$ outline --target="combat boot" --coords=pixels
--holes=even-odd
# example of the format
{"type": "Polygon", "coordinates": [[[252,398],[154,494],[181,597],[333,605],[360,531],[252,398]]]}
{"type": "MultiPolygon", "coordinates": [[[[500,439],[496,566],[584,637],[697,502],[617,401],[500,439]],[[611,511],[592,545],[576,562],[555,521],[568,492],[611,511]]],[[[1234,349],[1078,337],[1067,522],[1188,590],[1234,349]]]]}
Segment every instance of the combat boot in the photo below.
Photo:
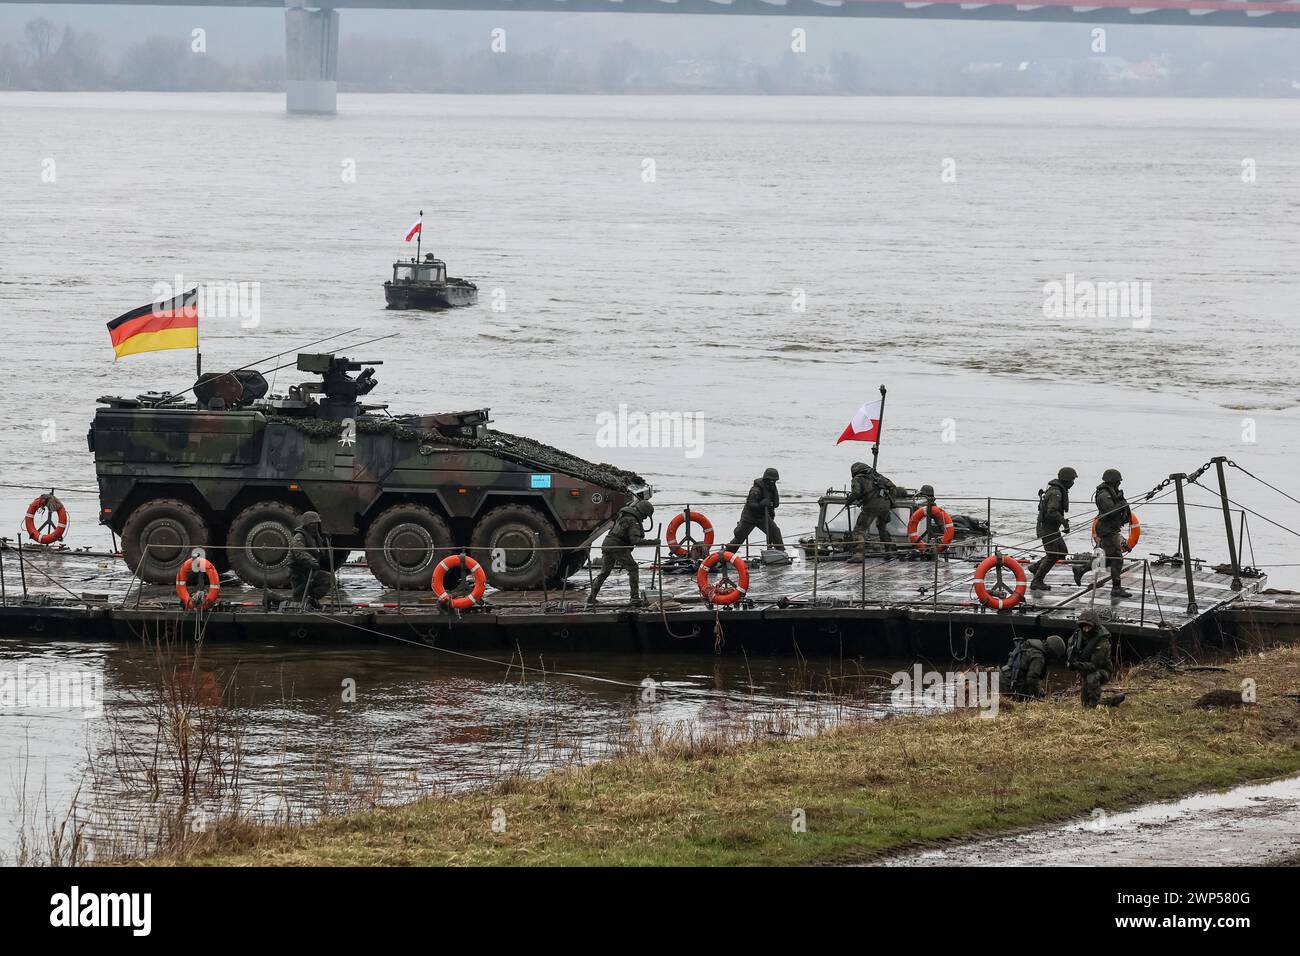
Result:
{"type": "Polygon", "coordinates": [[[1112,598],[1119,599],[1129,598],[1133,597],[1133,593],[1122,586],[1112,587],[1111,594],[1112,598]]]}

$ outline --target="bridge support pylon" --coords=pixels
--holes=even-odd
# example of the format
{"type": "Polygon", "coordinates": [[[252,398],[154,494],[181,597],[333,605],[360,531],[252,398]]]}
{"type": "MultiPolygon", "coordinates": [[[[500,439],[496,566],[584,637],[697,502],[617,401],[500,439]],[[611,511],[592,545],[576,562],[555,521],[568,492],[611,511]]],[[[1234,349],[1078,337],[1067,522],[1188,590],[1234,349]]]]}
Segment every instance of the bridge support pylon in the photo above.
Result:
{"type": "Polygon", "coordinates": [[[334,114],[337,106],[337,66],[339,15],[335,9],[313,9],[305,7],[305,0],[286,0],[285,36],[286,40],[286,108],[289,113],[334,114]]]}

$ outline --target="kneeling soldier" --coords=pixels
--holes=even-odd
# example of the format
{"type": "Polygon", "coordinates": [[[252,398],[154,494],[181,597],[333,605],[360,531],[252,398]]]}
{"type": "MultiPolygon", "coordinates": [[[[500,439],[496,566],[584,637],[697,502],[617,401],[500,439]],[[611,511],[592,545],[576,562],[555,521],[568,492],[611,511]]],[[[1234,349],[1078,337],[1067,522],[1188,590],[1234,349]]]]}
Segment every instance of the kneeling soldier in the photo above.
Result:
{"type": "Polygon", "coordinates": [[[321,517],[315,510],[302,513],[298,526],[293,531],[290,549],[290,570],[291,590],[293,601],[300,606],[316,609],[321,607],[320,600],[333,589],[332,557],[321,534],[321,517]],[[328,566],[331,570],[323,570],[322,565],[328,566]]]}
{"type": "Polygon", "coordinates": [[[1079,614],[1077,627],[1070,640],[1067,657],[1067,667],[1081,674],[1081,703],[1086,708],[1096,707],[1101,701],[1101,687],[1109,681],[1112,668],[1110,643],[1108,630],[1100,624],[1097,613],[1091,609],[1085,609],[1079,614]]]}
{"type": "Polygon", "coordinates": [[[1050,635],[1045,639],[1031,638],[1017,642],[1007,662],[1001,669],[1001,678],[1004,692],[1012,696],[1041,699],[1046,693],[1043,683],[1047,670],[1049,656],[1061,660],[1066,658],[1067,651],[1065,641],[1058,635],[1050,635]]]}

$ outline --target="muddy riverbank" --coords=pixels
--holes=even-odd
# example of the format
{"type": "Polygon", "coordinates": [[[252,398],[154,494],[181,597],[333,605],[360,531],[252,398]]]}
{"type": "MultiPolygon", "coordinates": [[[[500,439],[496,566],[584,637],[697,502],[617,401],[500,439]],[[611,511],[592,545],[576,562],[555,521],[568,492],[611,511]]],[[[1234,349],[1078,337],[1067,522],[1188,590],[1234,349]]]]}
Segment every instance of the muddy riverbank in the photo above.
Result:
{"type": "Polygon", "coordinates": [[[1262,784],[1248,785],[1111,814],[1097,807],[1088,817],[1062,826],[1039,828],[997,839],[962,841],[948,847],[903,854],[881,862],[886,866],[1293,866],[1300,862],[1300,776],[1262,784]]]}
{"type": "MultiPolygon", "coordinates": [[[[266,828],[233,823],[201,833],[176,859],[193,864],[713,864],[869,862],[908,849],[940,848],[959,838],[1014,833],[1049,823],[1108,817],[1119,827],[1140,827],[1141,817],[1125,818],[1128,809],[1212,789],[1300,774],[1300,648],[1287,647],[1239,658],[1212,669],[1174,669],[1152,662],[1116,676],[1128,699],[1118,708],[1080,709],[1068,673],[1053,674],[1053,697],[1045,702],[1002,706],[992,719],[969,711],[848,723],[802,739],[796,730],[775,739],[663,735],[651,745],[600,764],[562,769],[537,779],[517,779],[483,791],[421,800],[409,805],[338,818],[305,828],[266,828]],[[1249,685],[1256,699],[1238,706],[1196,707],[1208,691],[1239,695],[1249,685]]],[[[1084,844],[1074,832],[1045,836],[1065,853],[1084,844]]],[[[1249,803],[1218,818],[1249,827],[1249,803]]],[[[1217,846],[1215,819],[1203,827],[1206,852],[1217,846]]],[[[1229,840],[1229,853],[1247,837],[1236,835],[1229,840]]]]}

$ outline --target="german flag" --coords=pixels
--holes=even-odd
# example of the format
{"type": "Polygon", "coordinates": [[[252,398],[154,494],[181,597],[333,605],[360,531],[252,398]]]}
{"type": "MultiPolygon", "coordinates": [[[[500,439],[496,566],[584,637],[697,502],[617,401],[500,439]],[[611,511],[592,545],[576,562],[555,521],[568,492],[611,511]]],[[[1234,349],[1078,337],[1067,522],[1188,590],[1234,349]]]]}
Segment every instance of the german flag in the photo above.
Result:
{"type": "Polygon", "coordinates": [[[157,302],[134,309],[107,323],[116,358],[132,354],[169,349],[198,348],[199,342],[198,323],[198,288],[164,302],[157,302]]]}

